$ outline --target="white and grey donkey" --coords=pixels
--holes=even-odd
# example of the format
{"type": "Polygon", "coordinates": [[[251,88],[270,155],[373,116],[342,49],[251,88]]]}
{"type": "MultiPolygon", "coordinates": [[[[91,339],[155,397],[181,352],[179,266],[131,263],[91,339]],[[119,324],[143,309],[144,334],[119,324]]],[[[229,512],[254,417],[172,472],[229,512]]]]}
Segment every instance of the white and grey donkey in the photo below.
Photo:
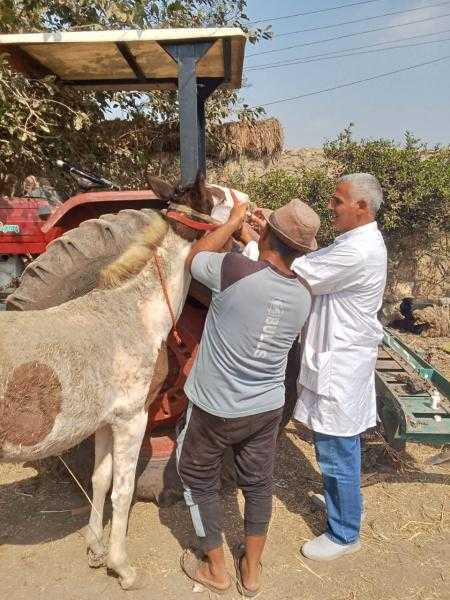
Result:
{"type": "MultiPolygon", "coordinates": [[[[106,565],[117,573],[124,590],[139,587],[141,579],[129,560],[126,548],[126,535],[129,512],[134,488],[137,461],[147,422],[147,406],[156,396],[166,376],[164,365],[165,342],[172,327],[172,320],[156,269],[154,256],[156,252],[164,269],[168,294],[175,316],[180,314],[189,288],[190,274],[186,272],[184,264],[193,240],[198,234],[178,223],[170,222],[156,214],[154,224],[115,262],[102,272],[98,290],[59,306],[42,311],[0,313],[0,461],[9,462],[34,460],[60,454],[95,433],[95,467],[93,475],[93,506],[86,535],[90,566],[106,565]],[[108,552],[103,544],[103,514],[105,499],[112,483],[113,514],[108,552]]],[[[223,204],[223,196],[215,196],[201,176],[191,187],[175,190],[160,180],[152,179],[151,184],[158,197],[174,201],[204,214],[214,214],[214,205],[223,204]]],[[[226,211],[222,211],[221,220],[226,220],[226,211]]]]}

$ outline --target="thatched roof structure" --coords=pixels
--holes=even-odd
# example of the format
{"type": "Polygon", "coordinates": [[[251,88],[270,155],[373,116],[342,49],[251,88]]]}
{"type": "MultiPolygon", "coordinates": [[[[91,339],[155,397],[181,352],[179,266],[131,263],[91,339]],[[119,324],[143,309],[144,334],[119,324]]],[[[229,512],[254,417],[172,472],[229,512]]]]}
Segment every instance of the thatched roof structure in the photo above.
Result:
{"type": "Polygon", "coordinates": [[[273,118],[263,120],[254,122],[235,122],[225,123],[212,133],[217,141],[215,145],[211,143],[211,156],[215,155],[222,159],[237,158],[241,156],[246,156],[257,159],[265,157],[273,157],[277,155],[282,151],[283,147],[284,138],[282,126],[278,120],[273,118]]]}
{"type": "MultiPolygon", "coordinates": [[[[208,132],[207,143],[207,153],[209,157],[224,160],[246,156],[253,158],[274,157],[283,150],[283,132],[280,122],[276,119],[272,118],[253,122],[230,122],[216,127],[208,132]]],[[[179,135],[177,123],[165,124],[151,124],[146,119],[131,122],[120,120],[115,120],[104,122],[95,127],[97,135],[108,142],[111,147],[138,146],[149,153],[177,153],[179,149],[179,135]]]]}

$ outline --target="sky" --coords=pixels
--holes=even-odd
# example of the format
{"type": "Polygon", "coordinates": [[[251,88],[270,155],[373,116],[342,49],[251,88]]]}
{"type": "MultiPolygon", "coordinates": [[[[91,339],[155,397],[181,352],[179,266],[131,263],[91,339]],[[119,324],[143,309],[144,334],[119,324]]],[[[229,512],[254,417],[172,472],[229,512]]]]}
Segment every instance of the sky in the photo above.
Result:
{"type": "Polygon", "coordinates": [[[393,139],[401,143],[406,130],[430,144],[450,144],[450,1],[438,0],[373,0],[360,5],[302,16],[290,16],[284,20],[280,18],[294,13],[316,11],[364,0],[247,0],[247,14],[251,20],[270,19],[256,26],[272,24],[274,37],[255,46],[247,43],[244,70],[245,84],[241,97],[248,105],[253,106],[333,87],[448,56],[445,60],[366,82],[266,107],[267,115],[278,118],[284,127],[286,148],[321,146],[327,139],[332,139],[352,121],[356,137],[393,139]],[[278,67],[271,66],[252,71],[255,66],[304,59],[313,55],[348,51],[364,54],[329,59],[278,67]],[[381,30],[321,43],[325,39],[381,28],[381,30]],[[276,35],[318,27],[322,29],[281,36],[276,35]],[[382,17],[378,15],[417,8],[421,9],[382,17]],[[303,45],[278,52],[272,50],[299,44],[303,45]],[[399,45],[410,46],[382,51],[378,49],[399,45]],[[335,26],[339,23],[362,19],[359,23],[335,26]],[[386,43],[382,46],[372,46],[379,43],[386,43]],[[417,22],[402,26],[411,21],[417,22]]]}

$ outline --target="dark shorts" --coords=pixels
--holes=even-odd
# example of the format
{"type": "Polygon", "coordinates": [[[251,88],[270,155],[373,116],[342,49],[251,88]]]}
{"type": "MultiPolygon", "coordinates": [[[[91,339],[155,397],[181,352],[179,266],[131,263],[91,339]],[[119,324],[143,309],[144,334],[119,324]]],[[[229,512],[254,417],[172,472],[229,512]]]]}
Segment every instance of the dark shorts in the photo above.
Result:
{"type": "Polygon", "coordinates": [[[222,542],[220,519],[219,493],[221,486],[221,469],[226,449],[231,448],[234,455],[238,487],[242,489],[245,499],[244,523],[246,535],[266,535],[272,509],[273,475],[276,444],[283,408],[254,415],[231,419],[219,417],[206,412],[191,403],[178,427],[177,448],[177,457],[178,471],[183,482],[185,500],[190,509],[193,522],[197,534],[202,540],[203,549],[207,551],[220,546],[222,542]]]}

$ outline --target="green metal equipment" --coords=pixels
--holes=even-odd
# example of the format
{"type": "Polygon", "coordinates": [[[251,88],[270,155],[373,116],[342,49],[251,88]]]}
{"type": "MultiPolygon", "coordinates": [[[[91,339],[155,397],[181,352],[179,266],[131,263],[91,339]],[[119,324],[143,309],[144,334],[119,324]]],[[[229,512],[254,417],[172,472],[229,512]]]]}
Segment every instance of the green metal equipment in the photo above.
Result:
{"type": "Polygon", "coordinates": [[[425,442],[438,445],[450,443],[450,382],[438,371],[418,354],[399,339],[389,330],[385,330],[383,343],[378,356],[375,375],[379,414],[382,421],[388,442],[394,445],[400,445],[407,441],[425,442]],[[433,398],[439,397],[439,402],[436,408],[433,407],[433,398]]]}

